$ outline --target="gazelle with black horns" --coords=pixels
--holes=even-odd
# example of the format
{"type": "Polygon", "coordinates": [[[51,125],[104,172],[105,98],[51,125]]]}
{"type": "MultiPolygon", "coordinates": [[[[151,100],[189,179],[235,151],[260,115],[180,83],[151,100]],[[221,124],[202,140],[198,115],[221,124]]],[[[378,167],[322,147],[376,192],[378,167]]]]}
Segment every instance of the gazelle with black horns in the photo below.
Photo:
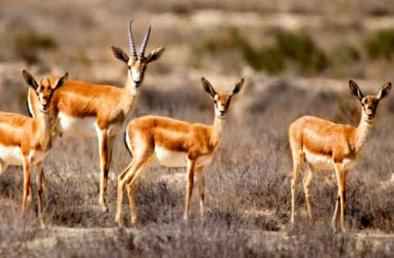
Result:
{"type": "Polygon", "coordinates": [[[52,135],[52,131],[54,127],[54,118],[53,99],[54,93],[60,89],[64,83],[68,75],[67,73],[58,79],[50,77],[37,82],[31,74],[24,70],[23,75],[30,89],[36,93],[38,97],[38,108],[34,118],[14,113],[0,112],[0,174],[5,171],[9,165],[23,166],[24,175],[22,205],[22,214],[23,214],[31,198],[31,175],[32,167],[37,167],[38,212],[41,223],[43,224],[42,211],[42,201],[44,174],[42,167],[42,163],[51,146],[52,135]]]}
{"type": "Polygon", "coordinates": [[[365,96],[355,82],[350,80],[349,85],[352,95],[356,97],[360,102],[361,106],[361,118],[358,127],[336,123],[316,117],[310,116],[305,116],[298,119],[291,124],[289,128],[289,139],[293,162],[293,167],[291,185],[291,223],[294,224],[295,208],[295,188],[298,178],[300,170],[305,166],[307,169],[303,182],[306,206],[308,217],[312,220],[309,189],[313,174],[319,170],[334,170],[336,174],[338,189],[338,194],[335,209],[332,220],[332,225],[335,230],[339,219],[342,232],[345,231],[344,221],[346,185],[346,178],[350,169],[354,166],[360,156],[360,153],[367,140],[370,131],[373,127],[378,106],[381,100],[388,95],[392,87],[390,82],[384,84],[377,94],[365,96]]]}
{"type": "Polygon", "coordinates": [[[218,93],[214,88],[206,79],[202,78],[202,84],[206,92],[208,92],[214,103],[215,115],[213,125],[186,122],[166,117],[156,116],[145,116],[132,120],[128,125],[125,134],[125,139],[126,145],[132,156],[132,160],[125,170],[118,176],[118,187],[117,208],[115,221],[121,225],[121,216],[124,188],[127,189],[132,224],[136,224],[138,216],[134,198],[134,192],[137,178],[142,172],[145,166],[155,157],[158,161],[160,165],[167,167],[186,167],[187,171],[187,181],[184,214],[184,219],[187,220],[189,215],[190,200],[192,195],[195,177],[198,177],[198,186],[200,202],[200,212],[202,217],[204,210],[204,201],[205,197],[204,188],[205,183],[204,172],[204,168],[210,164],[220,142],[224,128],[225,116],[229,108],[232,96],[240,92],[244,82],[243,78],[237,83],[231,93],[218,93]]]}
{"type": "MultiPolygon", "coordinates": [[[[74,137],[97,136],[98,142],[101,174],[100,179],[99,203],[106,212],[107,206],[105,196],[111,159],[113,140],[116,135],[122,130],[123,126],[135,104],[137,96],[138,89],[143,81],[144,75],[148,64],[160,58],[165,48],[158,48],[152,51],[148,54],[145,53],[151,32],[151,27],[148,28],[138,52],[138,54],[133,36],[132,27],[132,21],[130,21],[128,37],[131,56],[119,48],[112,47],[114,56],[126,64],[128,68],[128,76],[124,88],[120,88],[112,85],[103,85],[82,81],[70,80],[58,91],[54,94],[54,106],[58,122],[57,130],[61,133],[66,133],[74,137]]],[[[33,117],[37,112],[38,99],[34,91],[30,91],[28,95],[28,105],[33,117]]]]}

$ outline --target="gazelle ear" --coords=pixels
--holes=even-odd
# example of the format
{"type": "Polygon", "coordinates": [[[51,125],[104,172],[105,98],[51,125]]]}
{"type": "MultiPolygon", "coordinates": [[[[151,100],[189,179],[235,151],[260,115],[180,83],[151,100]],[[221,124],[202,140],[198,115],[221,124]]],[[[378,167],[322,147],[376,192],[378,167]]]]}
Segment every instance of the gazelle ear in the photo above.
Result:
{"type": "Polygon", "coordinates": [[[364,95],[355,81],[351,80],[349,80],[349,87],[351,91],[351,94],[356,97],[361,101],[363,99],[364,95]]]}
{"type": "Polygon", "coordinates": [[[163,53],[165,49],[164,47],[160,47],[160,48],[155,49],[148,54],[146,58],[149,63],[155,61],[159,59],[163,53]]]}
{"type": "Polygon", "coordinates": [[[24,78],[28,85],[34,89],[35,91],[38,87],[38,83],[37,82],[31,74],[25,70],[23,70],[22,73],[24,78]]]}
{"type": "Polygon", "coordinates": [[[376,98],[380,100],[382,99],[388,95],[391,90],[392,86],[392,83],[390,82],[386,82],[382,87],[377,94],[376,98]]]}
{"type": "Polygon", "coordinates": [[[58,89],[59,87],[63,86],[68,77],[68,76],[69,75],[67,71],[61,78],[59,78],[54,88],[54,89],[58,89]]]}
{"type": "Polygon", "coordinates": [[[238,94],[241,90],[243,86],[245,80],[243,79],[245,78],[240,78],[242,79],[238,82],[236,84],[234,88],[232,93],[233,95],[238,94]]]}
{"type": "Polygon", "coordinates": [[[112,46],[112,50],[114,57],[123,62],[128,63],[129,59],[129,58],[128,54],[121,49],[117,47],[112,46]]]}
{"type": "Polygon", "coordinates": [[[204,89],[213,99],[217,93],[216,92],[211,84],[208,80],[203,77],[201,77],[201,81],[204,89]]]}

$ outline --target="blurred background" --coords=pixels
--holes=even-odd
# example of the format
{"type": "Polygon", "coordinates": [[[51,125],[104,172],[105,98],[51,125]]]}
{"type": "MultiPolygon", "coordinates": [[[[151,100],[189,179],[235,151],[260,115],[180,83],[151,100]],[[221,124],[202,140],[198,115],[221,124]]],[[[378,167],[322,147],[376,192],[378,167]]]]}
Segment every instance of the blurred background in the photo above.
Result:
{"type": "MultiPolygon", "coordinates": [[[[69,71],[70,78],[122,86],[126,78],[126,66],[112,56],[111,45],[127,49],[128,20],[133,19],[135,39],[140,43],[149,23],[153,26],[148,51],[160,46],[167,47],[159,61],[150,64],[146,73],[135,115],[159,114],[192,121],[211,122],[213,117],[212,103],[200,86],[199,78],[204,75],[217,87],[228,89],[242,76],[247,80],[243,92],[233,100],[223,144],[214,164],[207,171],[207,219],[201,223],[197,215],[187,226],[181,222],[185,181],[183,168],[169,170],[153,166],[142,177],[138,192],[138,205],[141,211],[142,225],[139,229],[146,233],[135,239],[133,233],[82,234],[65,231],[47,231],[45,237],[60,237],[66,243],[74,239],[71,246],[47,241],[44,250],[37,239],[34,246],[25,245],[22,251],[38,257],[85,257],[90,257],[100,250],[102,257],[130,257],[130,252],[145,257],[156,257],[166,254],[170,257],[252,257],[260,255],[272,257],[390,257],[394,249],[382,247],[379,255],[371,253],[370,242],[356,246],[351,240],[337,237],[328,228],[336,191],[335,180],[326,174],[318,175],[312,184],[315,226],[305,219],[303,194],[300,186],[297,199],[300,226],[292,230],[288,228],[290,191],[289,176],[291,162],[287,136],[288,125],[301,115],[310,114],[354,125],[359,122],[360,104],[349,95],[348,80],[355,79],[365,93],[375,93],[384,81],[393,80],[394,46],[394,0],[279,0],[273,1],[251,0],[162,0],[55,0],[0,0],[0,110],[27,113],[25,107],[27,88],[20,75],[23,67],[37,75],[69,71]],[[302,244],[289,237],[284,244],[282,234],[305,234],[302,244]],[[252,232],[277,232],[279,235],[256,235],[252,232]],[[125,251],[114,255],[113,250],[125,251]]],[[[108,197],[111,207],[110,213],[102,214],[96,206],[99,178],[96,138],[80,144],[80,140],[58,141],[47,159],[45,167],[49,183],[46,204],[47,223],[52,226],[86,228],[113,227],[116,177],[130,160],[119,137],[112,166],[108,197]]],[[[392,128],[394,121],[394,92],[379,105],[376,129],[365,149],[365,155],[349,178],[348,187],[347,221],[350,231],[394,233],[394,183],[393,170],[394,136],[392,128]]],[[[28,235],[15,217],[20,202],[22,177],[18,168],[18,173],[5,173],[0,179],[0,218],[7,223],[0,225],[0,240],[8,245],[39,238],[33,216],[28,235]]],[[[193,215],[198,212],[196,200],[193,215]]],[[[3,257],[14,257],[9,252],[3,257]]]]}

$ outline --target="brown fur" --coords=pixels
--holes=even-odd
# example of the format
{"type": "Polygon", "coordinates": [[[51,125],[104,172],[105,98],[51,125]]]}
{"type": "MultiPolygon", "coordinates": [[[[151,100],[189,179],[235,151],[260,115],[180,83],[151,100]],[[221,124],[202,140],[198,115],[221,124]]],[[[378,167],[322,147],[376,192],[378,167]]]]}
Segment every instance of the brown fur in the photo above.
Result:
{"type": "Polygon", "coordinates": [[[299,171],[304,167],[308,168],[304,180],[304,189],[307,212],[310,219],[312,219],[309,188],[311,183],[313,173],[317,170],[330,168],[334,170],[336,175],[338,187],[338,195],[335,209],[332,221],[332,225],[335,230],[338,220],[340,220],[341,230],[345,231],[344,222],[344,217],[346,178],[352,164],[356,162],[360,152],[367,139],[368,132],[372,126],[380,100],[387,96],[391,89],[391,83],[386,83],[381,89],[376,96],[365,96],[354,81],[350,80],[349,85],[352,94],[360,101],[362,114],[358,128],[349,125],[339,124],[319,118],[311,116],[305,116],[298,119],[289,125],[289,140],[293,162],[293,167],[291,185],[291,223],[294,223],[295,209],[295,186],[297,182],[299,171]],[[320,167],[322,163],[324,167],[320,167]]]}
{"type": "MultiPolygon", "coordinates": [[[[100,130],[97,132],[100,162],[100,182],[99,203],[102,207],[104,211],[108,210],[105,197],[108,181],[108,175],[111,161],[113,141],[119,130],[112,130],[114,126],[119,129],[127,119],[133,108],[136,101],[137,89],[141,84],[143,80],[145,71],[149,63],[159,59],[165,48],[159,48],[152,51],[146,56],[143,55],[131,58],[124,51],[119,48],[113,47],[112,50],[115,57],[127,65],[128,69],[128,77],[125,88],[108,85],[95,84],[83,81],[71,80],[66,83],[53,97],[55,117],[57,117],[60,112],[75,118],[95,118],[97,126],[100,130]],[[134,78],[129,74],[140,74],[134,78]]],[[[33,116],[37,113],[38,98],[31,89],[28,93],[28,103],[29,109],[33,116]]]]}
{"type": "Polygon", "coordinates": [[[313,153],[327,156],[331,158],[336,162],[340,162],[346,158],[354,158],[356,153],[356,128],[348,125],[339,124],[316,117],[310,116],[305,116],[298,119],[291,124],[289,128],[289,140],[296,142],[300,149],[300,150],[305,149],[313,153]]]}
{"type": "MultiPolygon", "coordinates": [[[[64,84],[64,81],[67,77],[67,73],[59,79],[51,78],[42,79],[38,84],[30,73],[23,71],[23,75],[26,81],[31,88],[39,97],[39,108],[34,118],[24,116],[19,114],[0,112],[0,145],[4,148],[12,147],[20,151],[21,155],[16,159],[21,159],[24,173],[24,181],[22,203],[22,212],[23,214],[31,197],[31,172],[32,166],[37,166],[37,171],[38,208],[38,214],[41,222],[43,225],[42,212],[42,199],[44,179],[44,175],[42,167],[43,157],[51,147],[51,140],[53,125],[53,93],[64,84]]],[[[13,162],[8,156],[1,153],[0,158],[0,172],[3,172],[7,167],[9,162],[13,162]]]]}
{"type": "Polygon", "coordinates": [[[205,182],[203,170],[212,160],[214,154],[219,144],[224,124],[224,116],[228,110],[232,96],[241,90],[244,80],[237,83],[232,94],[227,94],[217,93],[213,87],[206,79],[202,78],[202,83],[204,88],[211,97],[215,106],[215,119],[213,125],[186,122],[166,117],[154,116],[146,116],[138,118],[130,122],[127,127],[126,140],[126,145],[133,157],[133,159],[128,166],[118,177],[118,186],[117,209],[115,220],[118,224],[122,224],[121,217],[121,207],[123,200],[123,193],[125,186],[128,194],[129,206],[131,213],[131,221],[133,224],[137,222],[137,210],[134,198],[134,193],[136,181],[138,176],[153,157],[158,155],[155,147],[160,146],[173,157],[181,153],[186,155],[186,164],[181,166],[186,166],[187,170],[187,181],[185,199],[184,219],[187,220],[189,215],[191,197],[194,185],[194,177],[198,177],[198,185],[200,200],[200,213],[203,217],[205,196],[204,189],[205,182]]]}

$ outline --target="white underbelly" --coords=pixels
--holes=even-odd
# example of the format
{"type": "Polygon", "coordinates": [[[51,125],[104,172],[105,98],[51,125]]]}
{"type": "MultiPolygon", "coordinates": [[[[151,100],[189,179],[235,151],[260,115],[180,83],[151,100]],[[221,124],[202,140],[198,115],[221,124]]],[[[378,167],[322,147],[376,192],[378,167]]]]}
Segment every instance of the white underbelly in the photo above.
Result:
{"type": "Polygon", "coordinates": [[[1,161],[5,163],[5,165],[18,165],[18,166],[23,164],[23,156],[21,151],[19,147],[11,146],[6,146],[0,145],[0,157],[1,161]]]}
{"type": "MultiPolygon", "coordinates": [[[[156,144],[155,149],[155,155],[160,165],[167,167],[187,167],[187,153],[185,152],[172,151],[156,144]]],[[[200,156],[197,160],[197,167],[204,166],[206,166],[210,164],[212,160],[212,155],[206,155],[204,156],[200,156]]]]}
{"type": "MultiPolygon", "coordinates": [[[[305,157],[307,162],[316,170],[334,170],[334,162],[332,158],[326,155],[321,155],[305,151],[305,157]]],[[[342,164],[346,170],[353,168],[356,162],[354,159],[344,159],[342,163],[342,164]]]]}
{"type": "Polygon", "coordinates": [[[155,149],[155,154],[156,158],[160,165],[167,167],[186,167],[187,165],[187,153],[185,152],[172,151],[156,144],[155,149]]]}
{"type": "Polygon", "coordinates": [[[58,116],[59,123],[59,128],[61,131],[65,136],[88,137],[92,137],[96,136],[96,118],[94,117],[82,118],[78,118],[72,117],[64,113],[60,112],[58,116]]]}

